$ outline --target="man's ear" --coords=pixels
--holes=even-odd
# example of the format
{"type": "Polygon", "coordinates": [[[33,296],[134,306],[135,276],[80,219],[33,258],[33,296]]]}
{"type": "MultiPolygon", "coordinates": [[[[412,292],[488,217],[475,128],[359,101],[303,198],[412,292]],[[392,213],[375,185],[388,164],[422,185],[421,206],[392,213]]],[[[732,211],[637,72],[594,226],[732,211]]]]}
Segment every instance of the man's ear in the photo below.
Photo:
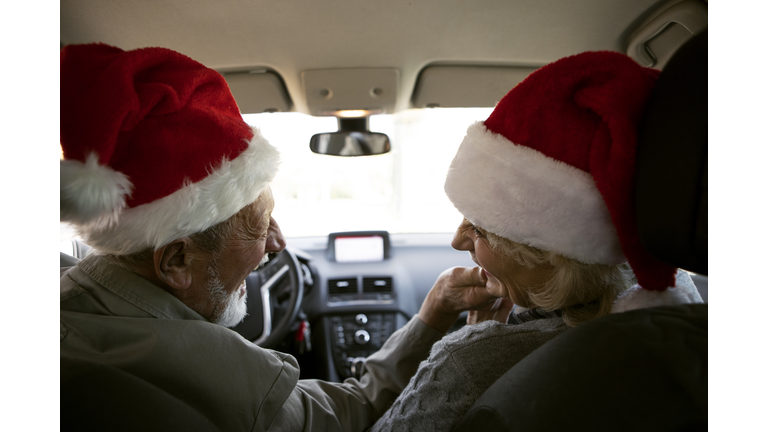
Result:
{"type": "Polygon", "coordinates": [[[154,265],[156,276],[163,282],[175,290],[183,290],[189,288],[192,283],[192,275],[191,271],[192,263],[192,258],[190,254],[190,248],[191,242],[189,238],[186,237],[176,240],[156,250],[153,256],[154,265]]]}

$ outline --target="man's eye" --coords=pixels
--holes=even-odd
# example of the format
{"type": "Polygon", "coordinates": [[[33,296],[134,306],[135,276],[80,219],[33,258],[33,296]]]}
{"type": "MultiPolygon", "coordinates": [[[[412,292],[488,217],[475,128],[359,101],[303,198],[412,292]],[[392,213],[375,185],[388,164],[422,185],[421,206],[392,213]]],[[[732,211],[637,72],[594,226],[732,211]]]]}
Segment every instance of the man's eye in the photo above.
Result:
{"type": "Polygon", "coordinates": [[[475,234],[481,237],[483,237],[483,233],[478,229],[476,225],[472,224],[471,227],[475,234]]]}

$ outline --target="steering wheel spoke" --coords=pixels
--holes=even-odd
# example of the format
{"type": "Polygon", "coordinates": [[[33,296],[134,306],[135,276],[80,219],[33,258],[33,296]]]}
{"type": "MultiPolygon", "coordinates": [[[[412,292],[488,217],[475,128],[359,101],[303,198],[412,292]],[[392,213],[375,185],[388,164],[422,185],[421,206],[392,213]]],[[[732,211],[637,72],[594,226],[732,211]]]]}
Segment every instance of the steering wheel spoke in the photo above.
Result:
{"type": "Polygon", "coordinates": [[[297,316],[303,296],[303,275],[296,257],[287,247],[262,268],[256,270],[247,278],[246,283],[248,294],[247,302],[248,314],[242,322],[232,329],[260,346],[268,348],[274,347],[285,338],[291,325],[297,316]]]}

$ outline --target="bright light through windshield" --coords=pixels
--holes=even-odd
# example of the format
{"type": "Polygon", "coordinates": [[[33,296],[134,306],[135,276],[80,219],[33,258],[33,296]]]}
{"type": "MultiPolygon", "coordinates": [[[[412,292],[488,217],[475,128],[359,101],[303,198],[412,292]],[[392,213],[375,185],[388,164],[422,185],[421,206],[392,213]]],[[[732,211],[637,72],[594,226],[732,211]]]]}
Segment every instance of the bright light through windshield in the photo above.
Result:
{"type": "Polygon", "coordinates": [[[320,236],[339,231],[384,230],[391,232],[452,232],[461,221],[461,216],[446,197],[443,188],[446,172],[470,124],[488,117],[493,108],[409,110],[392,115],[379,115],[370,117],[370,130],[385,133],[391,138],[392,151],[384,155],[348,158],[313,154],[309,148],[310,137],[316,133],[337,131],[337,123],[334,117],[314,117],[297,113],[281,113],[244,115],[245,121],[260,128],[265,137],[281,151],[283,161],[272,188],[277,203],[273,214],[287,237],[320,236]]]}

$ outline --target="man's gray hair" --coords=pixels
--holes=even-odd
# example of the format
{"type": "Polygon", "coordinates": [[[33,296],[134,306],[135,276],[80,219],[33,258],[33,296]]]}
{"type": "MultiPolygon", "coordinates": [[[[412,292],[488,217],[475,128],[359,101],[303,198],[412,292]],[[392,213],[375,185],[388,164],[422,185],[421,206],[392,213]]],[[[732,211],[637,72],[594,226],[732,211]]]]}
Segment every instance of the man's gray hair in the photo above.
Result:
{"type": "MultiPolygon", "coordinates": [[[[188,236],[200,250],[212,256],[215,264],[218,260],[222,251],[229,241],[234,238],[245,238],[257,236],[258,219],[255,211],[260,198],[246,206],[230,218],[203,231],[188,236]]],[[[154,248],[148,248],[137,253],[126,255],[104,255],[105,259],[111,263],[132,270],[145,265],[153,260],[154,248]]]]}

